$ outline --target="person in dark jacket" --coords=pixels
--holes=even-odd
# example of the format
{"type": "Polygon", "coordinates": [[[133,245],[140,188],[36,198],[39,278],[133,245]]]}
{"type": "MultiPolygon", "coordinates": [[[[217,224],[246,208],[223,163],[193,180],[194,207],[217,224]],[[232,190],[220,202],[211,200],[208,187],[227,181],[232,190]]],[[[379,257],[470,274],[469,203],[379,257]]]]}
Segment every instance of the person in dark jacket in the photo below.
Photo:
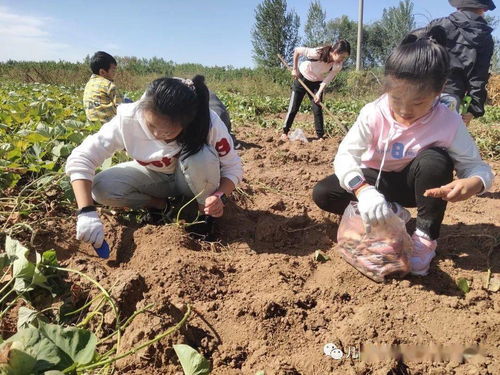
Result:
{"type": "Polygon", "coordinates": [[[217,114],[226,126],[230,135],[233,140],[234,148],[237,149],[241,148],[241,144],[237,140],[235,136],[232,132],[232,127],[230,118],[226,107],[218,97],[215,93],[209,90],[209,108],[217,113],[217,114]]]}
{"type": "Polygon", "coordinates": [[[428,27],[441,26],[445,29],[447,36],[447,49],[450,55],[450,65],[451,70],[447,80],[441,100],[451,108],[458,111],[466,95],[472,97],[467,113],[461,115],[467,125],[472,118],[484,115],[484,106],[487,96],[486,87],[489,77],[489,67],[494,48],[494,42],[491,34],[493,29],[489,26],[483,16],[486,11],[495,9],[496,7],[492,0],[449,0],[449,3],[458,10],[446,17],[431,21],[428,27]]]}

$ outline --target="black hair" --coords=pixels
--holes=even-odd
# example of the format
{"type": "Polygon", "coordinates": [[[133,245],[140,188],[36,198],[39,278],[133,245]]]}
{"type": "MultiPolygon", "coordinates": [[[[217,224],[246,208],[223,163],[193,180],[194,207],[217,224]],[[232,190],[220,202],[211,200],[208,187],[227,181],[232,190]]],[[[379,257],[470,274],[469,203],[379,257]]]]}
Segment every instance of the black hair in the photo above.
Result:
{"type": "Polygon", "coordinates": [[[429,89],[435,92],[441,91],[445,82],[450,69],[449,56],[445,47],[447,38],[445,30],[440,26],[433,26],[435,27],[418,29],[411,32],[405,37],[399,46],[394,49],[388,58],[385,65],[386,87],[386,91],[390,89],[391,81],[391,77],[410,81],[418,85],[420,90],[424,90],[429,89]]]}
{"type": "Polygon", "coordinates": [[[107,71],[110,69],[111,65],[117,65],[117,62],[114,57],[107,53],[102,51],[98,51],[91,57],[90,62],[90,67],[93,73],[95,74],[99,74],[100,69],[105,69],[103,70],[107,71]]]}
{"type": "Polygon", "coordinates": [[[340,39],[332,45],[328,45],[321,47],[320,48],[320,56],[319,60],[329,63],[331,60],[330,53],[333,52],[339,54],[343,53],[347,53],[349,56],[351,53],[351,48],[350,44],[347,40],[343,39],[340,39]]]}
{"type": "Polygon", "coordinates": [[[146,91],[145,96],[141,101],[140,108],[146,111],[151,111],[158,115],[167,117],[172,121],[179,122],[182,128],[181,134],[177,137],[177,141],[181,144],[182,148],[181,154],[184,159],[199,152],[206,143],[210,128],[209,93],[204,76],[196,75],[192,80],[193,84],[176,78],[161,78],[157,79],[150,84],[146,91]]]}

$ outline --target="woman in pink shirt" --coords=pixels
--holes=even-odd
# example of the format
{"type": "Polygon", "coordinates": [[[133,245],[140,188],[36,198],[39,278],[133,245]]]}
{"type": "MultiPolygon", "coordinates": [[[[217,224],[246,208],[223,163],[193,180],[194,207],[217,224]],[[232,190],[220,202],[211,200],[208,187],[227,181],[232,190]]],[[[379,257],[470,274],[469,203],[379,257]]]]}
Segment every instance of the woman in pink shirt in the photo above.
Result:
{"type": "Polygon", "coordinates": [[[426,31],[418,30],[408,35],[389,57],[385,67],[385,94],[362,109],[357,120],[341,143],[334,161],[335,174],[323,179],[314,188],[313,199],[320,208],[341,215],[351,200],[357,200],[359,212],[368,231],[371,226],[382,224],[393,214],[409,219],[410,215],[402,206],[418,208],[416,230],[413,236],[413,251],[410,258],[411,272],[417,275],[427,275],[431,261],[434,256],[440,229],[447,203],[461,201],[488,190],[492,186],[493,174],[488,164],[482,161],[476,145],[459,114],[438,103],[449,69],[449,57],[445,47],[446,39],[445,30],[438,26],[426,31]],[[443,198],[424,197],[424,191],[441,186],[446,193],[443,198]],[[459,179],[453,180],[454,169],[459,179]]]}
{"type": "Polygon", "coordinates": [[[308,94],[311,101],[315,124],[315,128],[318,138],[323,138],[324,134],[324,129],[322,109],[319,104],[321,102],[324,90],[329,83],[341,69],[344,61],[350,54],[350,43],[343,39],[331,45],[316,48],[298,47],[294,50],[292,75],[294,79],[291,98],[283,130],[282,139],[287,140],[290,129],[304,96],[307,92],[298,80],[300,78],[311,91],[315,94],[314,98],[308,94]],[[300,56],[306,57],[306,60],[302,62],[297,70],[298,61],[300,56]]]}

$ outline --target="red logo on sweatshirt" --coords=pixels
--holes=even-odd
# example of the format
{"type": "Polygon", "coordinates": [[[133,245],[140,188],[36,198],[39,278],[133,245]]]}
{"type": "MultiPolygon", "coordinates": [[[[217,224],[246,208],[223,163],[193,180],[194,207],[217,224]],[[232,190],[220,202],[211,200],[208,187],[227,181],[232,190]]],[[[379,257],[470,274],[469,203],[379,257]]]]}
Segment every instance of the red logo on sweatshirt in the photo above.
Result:
{"type": "Polygon", "coordinates": [[[172,163],[172,159],[168,157],[164,157],[159,161],[145,162],[137,160],[138,163],[143,166],[152,165],[159,168],[163,168],[167,167],[172,163]]]}
{"type": "Polygon", "coordinates": [[[229,143],[227,139],[226,138],[222,138],[218,143],[217,141],[215,147],[220,157],[222,157],[228,154],[231,148],[229,143]]]}

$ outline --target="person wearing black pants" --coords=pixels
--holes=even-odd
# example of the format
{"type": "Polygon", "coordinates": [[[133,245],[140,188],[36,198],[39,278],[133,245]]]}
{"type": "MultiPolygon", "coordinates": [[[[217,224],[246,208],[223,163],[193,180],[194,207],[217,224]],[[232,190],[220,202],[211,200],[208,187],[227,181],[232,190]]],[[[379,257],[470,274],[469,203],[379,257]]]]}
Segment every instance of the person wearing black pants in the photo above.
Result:
{"type": "Polygon", "coordinates": [[[314,115],[315,128],[318,139],[322,139],[324,135],[323,113],[320,104],[323,98],[324,89],[340,70],[345,59],[349,57],[350,53],[350,44],[345,40],[340,40],[333,44],[318,48],[298,47],[294,50],[292,75],[294,79],[291,98],[282,133],[281,139],[288,140],[288,133],[290,129],[305,94],[307,93],[311,102],[314,115]],[[299,81],[299,79],[314,93],[314,97],[308,93],[299,81]],[[298,66],[298,61],[300,56],[303,56],[307,59],[298,66]]]}
{"type": "MultiPolygon", "coordinates": [[[[423,193],[428,189],[446,185],[453,180],[453,163],[447,152],[440,148],[430,148],[419,153],[415,159],[405,168],[400,172],[382,172],[377,190],[382,193],[388,202],[395,202],[404,207],[418,207],[417,220],[417,227],[429,235],[432,241],[439,237],[440,228],[447,205],[447,201],[435,198],[424,197],[423,193]]],[[[313,199],[320,209],[333,213],[342,215],[351,201],[357,201],[355,194],[342,188],[336,175],[332,174],[319,182],[313,189],[313,199]]],[[[380,170],[363,167],[362,171],[367,184],[375,185],[380,170]]]]}
{"type": "MultiPolygon", "coordinates": [[[[288,134],[305,94],[307,94],[311,101],[311,105],[314,117],[315,130],[318,138],[323,138],[324,134],[324,125],[322,109],[319,104],[315,102],[313,97],[309,94],[299,81],[295,79],[292,85],[292,93],[288,110],[283,129],[283,134],[288,134]]],[[[318,92],[321,82],[316,82],[310,81],[301,75],[300,78],[311,91],[315,94],[318,92]]],[[[320,93],[320,102],[323,98],[323,93],[320,93]]]]}

